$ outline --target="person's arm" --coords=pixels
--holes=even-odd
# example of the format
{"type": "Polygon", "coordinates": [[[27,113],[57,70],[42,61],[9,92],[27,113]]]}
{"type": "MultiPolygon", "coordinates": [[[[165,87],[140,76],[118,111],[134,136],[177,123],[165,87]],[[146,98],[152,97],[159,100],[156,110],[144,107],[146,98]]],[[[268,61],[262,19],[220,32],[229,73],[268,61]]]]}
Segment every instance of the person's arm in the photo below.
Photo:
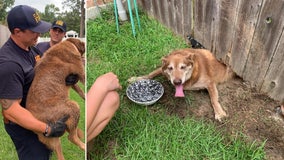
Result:
{"type": "Polygon", "coordinates": [[[4,99],[0,99],[0,103],[2,107],[2,111],[4,118],[5,118],[29,130],[39,133],[43,133],[45,136],[50,137],[59,137],[63,135],[65,131],[66,127],[65,121],[70,117],[67,115],[65,115],[60,119],[54,123],[47,124],[37,119],[27,110],[20,105],[21,99],[16,100],[4,99]]]}
{"type": "MultiPolygon", "coordinates": [[[[2,108],[3,116],[7,119],[25,128],[33,131],[36,132],[44,133],[46,129],[46,126],[47,124],[38,120],[27,110],[20,105],[20,99],[16,100],[5,99],[1,99],[0,101],[2,108]]],[[[50,131],[50,127],[48,132],[49,133],[50,131]]]]}

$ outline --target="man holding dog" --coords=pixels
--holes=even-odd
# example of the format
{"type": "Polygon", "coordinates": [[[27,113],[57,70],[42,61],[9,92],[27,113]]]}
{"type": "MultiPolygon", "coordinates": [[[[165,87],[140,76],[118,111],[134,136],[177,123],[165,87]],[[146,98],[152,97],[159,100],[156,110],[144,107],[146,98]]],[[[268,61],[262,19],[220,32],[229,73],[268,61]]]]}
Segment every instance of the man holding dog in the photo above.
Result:
{"type": "Polygon", "coordinates": [[[20,5],[11,9],[7,17],[8,26],[11,33],[10,37],[0,50],[0,104],[2,108],[2,113],[4,118],[5,128],[7,132],[10,136],[16,148],[18,156],[20,160],[47,160],[50,158],[51,152],[48,148],[39,141],[37,136],[34,132],[42,133],[48,137],[58,137],[64,134],[66,127],[65,121],[69,118],[67,117],[63,117],[54,123],[47,124],[36,119],[29,111],[25,109],[26,97],[34,76],[34,66],[39,57],[39,55],[30,47],[35,45],[40,34],[46,32],[50,29],[50,24],[40,19],[40,17],[33,8],[25,5],[20,5]]]}
{"type": "Polygon", "coordinates": [[[50,39],[50,41],[48,42],[41,42],[36,45],[36,47],[41,51],[39,52],[43,53],[51,47],[56,44],[62,41],[66,34],[67,27],[66,23],[61,20],[57,20],[55,21],[54,21],[49,31],[50,39]]]}

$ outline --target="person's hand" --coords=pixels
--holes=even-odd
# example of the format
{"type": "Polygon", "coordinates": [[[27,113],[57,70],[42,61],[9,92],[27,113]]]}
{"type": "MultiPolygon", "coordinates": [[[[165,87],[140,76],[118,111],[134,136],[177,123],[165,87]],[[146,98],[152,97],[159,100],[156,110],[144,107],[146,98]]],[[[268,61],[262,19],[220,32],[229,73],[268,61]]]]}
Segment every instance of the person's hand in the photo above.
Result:
{"type": "Polygon", "coordinates": [[[65,132],[66,128],[67,127],[65,123],[70,116],[68,115],[66,115],[54,123],[49,123],[48,125],[50,128],[50,133],[48,134],[44,134],[44,136],[49,137],[58,137],[62,136],[65,132]]]}
{"type": "Polygon", "coordinates": [[[78,74],[74,74],[73,73],[69,74],[65,79],[65,82],[67,86],[73,85],[77,83],[79,81],[79,77],[78,74]]]}
{"type": "Polygon", "coordinates": [[[115,73],[110,72],[108,73],[107,73],[98,77],[96,81],[95,80],[95,85],[97,86],[106,88],[107,91],[111,91],[113,90],[120,89],[122,88],[120,84],[119,85],[119,80],[117,76],[117,75],[113,74],[115,73]]]}

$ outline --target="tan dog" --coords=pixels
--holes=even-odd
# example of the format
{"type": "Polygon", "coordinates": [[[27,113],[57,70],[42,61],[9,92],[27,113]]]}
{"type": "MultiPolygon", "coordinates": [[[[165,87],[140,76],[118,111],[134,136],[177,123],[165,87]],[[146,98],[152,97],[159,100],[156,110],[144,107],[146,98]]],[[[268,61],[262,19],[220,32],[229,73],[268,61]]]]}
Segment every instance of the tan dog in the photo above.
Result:
{"type": "Polygon", "coordinates": [[[133,77],[128,80],[132,82],[139,79],[150,79],[160,74],[164,74],[171,82],[176,88],[176,97],[184,97],[183,90],[192,90],[207,89],[209,93],[211,101],[215,114],[215,119],[221,121],[222,118],[227,116],[226,112],[222,108],[218,101],[218,91],[216,87],[217,83],[224,82],[229,78],[233,76],[233,72],[225,65],[217,61],[217,60],[210,51],[203,49],[180,49],[182,50],[177,50],[162,58],[162,66],[152,72],[148,75],[143,76],[139,77],[133,77]]]}
{"type": "MultiPolygon", "coordinates": [[[[79,106],[76,102],[69,99],[69,93],[70,87],[73,87],[81,92],[81,96],[85,97],[83,91],[75,84],[74,86],[66,86],[65,79],[69,74],[75,74],[79,76],[79,80],[84,84],[85,80],[85,76],[83,62],[81,57],[85,51],[85,43],[75,38],[70,38],[54,46],[45,52],[43,57],[37,63],[35,67],[35,76],[28,93],[26,107],[38,119],[47,123],[53,123],[65,115],[69,115],[70,116],[66,122],[67,130],[69,133],[68,139],[85,151],[85,144],[79,139],[83,137],[83,132],[78,128],[78,124],[80,115],[80,110],[79,106]]],[[[37,133],[39,140],[52,150],[55,151],[59,160],[63,160],[64,158],[60,142],[60,138],[51,138],[43,136],[43,133],[37,133]]]]}

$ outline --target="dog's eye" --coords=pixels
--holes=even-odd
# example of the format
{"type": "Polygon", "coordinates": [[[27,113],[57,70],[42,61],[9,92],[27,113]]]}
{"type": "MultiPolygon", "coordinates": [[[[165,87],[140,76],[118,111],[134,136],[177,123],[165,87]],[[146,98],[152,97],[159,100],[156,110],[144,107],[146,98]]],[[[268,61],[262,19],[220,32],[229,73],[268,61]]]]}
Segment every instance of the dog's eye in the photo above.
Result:
{"type": "Polygon", "coordinates": [[[181,66],[181,68],[183,71],[186,67],[187,66],[181,66]]]}
{"type": "Polygon", "coordinates": [[[170,71],[173,70],[173,67],[168,67],[169,72],[170,71]]]}

